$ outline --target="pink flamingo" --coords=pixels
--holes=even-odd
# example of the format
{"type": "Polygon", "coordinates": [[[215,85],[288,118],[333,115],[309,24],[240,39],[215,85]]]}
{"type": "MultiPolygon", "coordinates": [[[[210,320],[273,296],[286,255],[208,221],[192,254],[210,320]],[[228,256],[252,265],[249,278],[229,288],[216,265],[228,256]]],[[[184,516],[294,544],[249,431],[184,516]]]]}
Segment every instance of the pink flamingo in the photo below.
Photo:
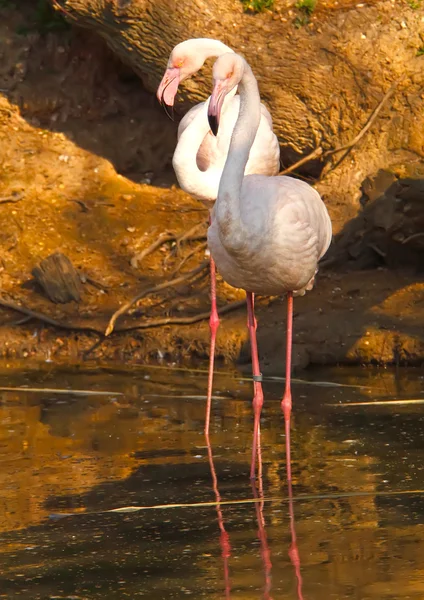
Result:
{"type": "Polygon", "coordinates": [[[208,242],[211,254],[223,279],[234,287],[246,289],[254,384],[254,425],[251,470],[251,479],[255,478],[255,470],[261,409],[263,404],[263,395],[256,340],[256,322],[254,314],[254,294],[273,295],[288,294],[285,392],[281,404],[285,419],[287,476],[291,482],[290,439],[290,419],[292,404],[290,379],[291,373],[293,295],[302,295],[313,286],[319,261],[330,245],[332,234],[331,222],[326,208],[318,193],[303,181],[283,176],[245,175],[245,168],[261,117],[260,98],[257,83],[250,67],[242,57],[234,53],[228,53],[217,58],[213,70],[214,85],[208,108],[209,123],[213,132],[218,131],[222,106],[226,95],[238,84],[240,95],[240,109],[221,179],[208,233],[208,242]]]}
{"type": "MultiPolygon", "coordinates": [[[[240,109],[240,97],[236,95],[236,88],[227,94],[221,109],[221,120],[219,132],[216,138],[210,131],[207,116],[209,100],[193,107],[180,122],[178,129],[178,142],[173,158],[173,165],[180,187],[185,191],[201,201],[211,210],[216,199],[220,180],[227,155],[232,133],[240,109]]],[[[157,91],[157,97],[160,102],[172,109],[179,84],[199,70],[208,57],[217,57],[233,50],[218,40],[203,38],[187,40],[175,46],[169,58],[166,70],[157,91]]],[[[254,173],[268,175],[277,175],[280,166],[278,141],[272,130],[272,119],[268,110],[260,103],[260,118],[251,147],[249,156],[244,166],[245,174],[254,173]]],[[[216,335],[219,324],[216,302],[216,273],[215,264],[211,256],[210,261],[211,283],[211,313],[209,322],[211,335],[205,428],[205,434],[209,433],[211,403],[216,335]]]]}

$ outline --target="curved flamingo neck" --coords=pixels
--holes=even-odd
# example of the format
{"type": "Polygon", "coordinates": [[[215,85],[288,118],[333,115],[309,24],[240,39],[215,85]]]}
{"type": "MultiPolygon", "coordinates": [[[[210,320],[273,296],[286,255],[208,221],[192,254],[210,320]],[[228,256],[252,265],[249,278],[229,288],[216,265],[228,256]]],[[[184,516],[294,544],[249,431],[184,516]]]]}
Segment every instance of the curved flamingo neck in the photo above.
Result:
{"type": "Polygon", "coordinates": [[[175,151],[173,157],[172,164],[180,186],[185,191],[200,200],[212,202],[215,200],[219,179],[221,172],[212,165],[204,171],[199,170],[197,163],[197,154],[202,143],[210,130],[207,116],[208,100],[204,105],[201,111],[181,134],[175,151]]]}
{"type": "Polygon", "coordinates": [[[171,54],[172,55],[177,50],[192,60],[188,61],[187,67],[181,67],[179,84],[180,83],[190,78],[194,75],[201,69],[208,58],[216,57],[216,58],[226,53],[234,53],[233,49],[218,40],[210,38],[193,38],[176,45],[171,54]]]}
{"type": "Polygon", "coordinates": [[[223,54],[231,52],[233,54],[234,50],[228,46],[218,40],[213,39],[209,38],[196,38],[192,40],[192,41],[196,51],[197,52],[204,56],[204,61],[211,57],[218,57],[223,54]]]}
{"type": "Polygon", "coordinates": [[[249,65],[244,60],[244,68],[242,77],[238,87],[240,98],[240,107],[238,116],[231,139],[228,155],[225,164],[219,186],[218,195],[215,207],[215,216],[220,227],[220,235],[227,240],[231,240],[231,246],[235,247],[241,243],[246,233],[241,217],[240,206],[240,198],[245,168],[249,158],[249,154],[259,127],[261,116],[261,108],[260,97],[257,82],[249,65]]]}

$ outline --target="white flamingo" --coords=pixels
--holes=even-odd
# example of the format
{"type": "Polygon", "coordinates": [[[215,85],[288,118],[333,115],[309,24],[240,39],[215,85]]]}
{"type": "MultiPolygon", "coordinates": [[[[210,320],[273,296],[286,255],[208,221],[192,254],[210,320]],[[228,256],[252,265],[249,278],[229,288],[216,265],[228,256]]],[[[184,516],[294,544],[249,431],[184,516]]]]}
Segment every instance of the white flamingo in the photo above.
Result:
{"type": "Polygon", "coordinates": [[[281,404],[285,419],[287,475],[291,482],[290,449],[290,419],[292,403],[290,382],[292,341],[293,295],[302,295],[313,286],[318,263],[329,247],[332,235],[331,222],[326,208],[318,193],[305,182],[286,176],[245,175],[245,167],[261,118],[260,99],[257,83],[250,67],[242,57],[234,53],[228,53],[217,58],[213,70],[214,85],[208,108],[209,123],[213,132],[218,132],[222,106],[226,95],[238,84],[240,99],[240,110],[231,140],[208,233],[208,242],[211,254],[223,279],[234,287],[246,290],[254,379],[254,427],[251,470],[251,478],[255,478],[255,465],[258,442],[260,415],[263,402],[263,396],[256,340],[256,322],[254,314],[254,294],[277,296],[286,293],[288,298],[285,394],[281,404]]]}
{"type": "MultiPolygon", "coordinates": [[[[185,191],[201,201],[211,210],[217,196],[219,183],[227,156],[232,132],[240,109],[240,97],[236,95],[236,88],[227,94],[221,109],[221,121],[218,135],[214,136],[210,130],[207,117],[209,100],[193,107],[180,122],[178,130],[178,142],[173,158],[173,165],[180,187],[185,191]]],[[[174,47],[169,58],[166,70],[157,91],[158,101],[172,109],[179,84],[199,70],[208,57],[217,57],[233,50],[218,40],[203,38],[186,40],[174,47]]],[[[260,103],[260,119],[245,167],[245,174],[277,175],[280,164],[280,154],[278,141],[272,130],[272,118],[266,107],[260,103]]],[[[211,334],[210,353],[205,430],[208,435],[209,429],[216,334],[219,324],[216,302],[216,275],[214,262],[211,256],[210,262],[211,280],[211,313],[209,322],[211,334]]]]}

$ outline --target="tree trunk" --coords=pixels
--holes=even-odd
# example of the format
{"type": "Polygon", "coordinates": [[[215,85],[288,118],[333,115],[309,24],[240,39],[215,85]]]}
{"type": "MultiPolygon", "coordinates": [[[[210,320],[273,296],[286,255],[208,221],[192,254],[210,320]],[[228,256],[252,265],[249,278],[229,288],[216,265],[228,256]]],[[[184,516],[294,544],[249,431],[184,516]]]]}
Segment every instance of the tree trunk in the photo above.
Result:
{"type": "MultiPolygon", "coordinates": [[[[174,45],[185,39],[196,37],[216,37],[246,57],[258,80],[262,98],[273,114],[275,131],[280,141],[284,168],[317,148],[322,148],[322,156],[306,163],[298,172],[318,180],[317,187],[329,207],[335,232],[346,249],[361,239],[363,200],[362,185],[381,170],[388,171],[405,186],[407,179],[423,178],[418,167],[424,156],[424,45],[422,11],[406,1],[372,0],[359,4],[350,0],[340,0],[336,8],[320,8],[320,3],[307,24],[301,25],[300,12],[292,7],[278,8],[279,0],[274,11],[258,14],[245,14],[240,0],[55,0],[67,13],[68,20],[99,33],[119,57],[138,73],[147,89],[154,93],[161,78],[169,55],[174,45]],[[359,133],[392,85],[398,83],[367,132],[350,151],[327,154],[331,150],[347,144],[359,133]],[[357,229],[344,225],[359,214],[357,229]]],[[[208,67],[184,84],[179,95],[181,112],[210,95],[211,73],[208,67]]],[[[415,224],[409,222],[406,235],[413,235],[415,224]]],[[[408,258],[415,240],[408,244],[408,258]]]]}

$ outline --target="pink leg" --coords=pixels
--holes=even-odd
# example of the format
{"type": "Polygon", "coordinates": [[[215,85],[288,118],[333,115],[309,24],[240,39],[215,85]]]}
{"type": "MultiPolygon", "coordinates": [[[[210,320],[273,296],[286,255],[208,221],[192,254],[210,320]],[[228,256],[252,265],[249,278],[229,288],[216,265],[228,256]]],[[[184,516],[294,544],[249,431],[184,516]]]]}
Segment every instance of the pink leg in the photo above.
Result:
{"type": "Polygon", "coordinates": [[[225,591],[225,599],[230,599],[231,586],[229,574],[229,559],[231,555],[231,548],[229,536],[225,529],[222,511],[220,506],[221,500],[220,494],[218,488],[218,483],[213,460],[213,456],[209,436],[205,435],[207,445],[209,462],[216,502],[216,510],[218,519],[218,523],[221,534],[220,535],[220,540],[221,552],[223,560],[225,591]]]}
{"type": "Polygon", "coordinates": [[[211,294],[211,312],[209,321],[211,338],[210,339],[209,370],[208,377],[207,400],[205,427],[204,431],[207,436],[209,433],[210,418],[214,367],[214,360],[216,336],[219,325],[219,320],[216,301],[216,270],[215,263],[212,257],[210,257],[211,294]]]}
{"type": "Polygon", "coordinates": [[[286,383],[284,396],[282,400],[281,407],[284,414],[285,422],[286,446],[287,480],[291,483],[291,464],[290,441],[290,420],[292,404],[291,391],[291,366],[292,344],[293,305],[293,295],[291,291],[287,295],[287,327],[286,350],[286,383]]]}
{"type": "Polygon", "coordinates": [[[254,392],[253,404],[254,414],[254,426],[252,452],[251,470],[250,475],[251,480],[255,478],[255,473],[256,459],[258,447],[258,442],[260,427],[260,416],[263,403],[263,395],[258,355],[256,334],[257,324],[254,314],[254,296],[251,292],[246,292],[248,319],[248,326],[250,337],[252,364],[254,392]]]}

